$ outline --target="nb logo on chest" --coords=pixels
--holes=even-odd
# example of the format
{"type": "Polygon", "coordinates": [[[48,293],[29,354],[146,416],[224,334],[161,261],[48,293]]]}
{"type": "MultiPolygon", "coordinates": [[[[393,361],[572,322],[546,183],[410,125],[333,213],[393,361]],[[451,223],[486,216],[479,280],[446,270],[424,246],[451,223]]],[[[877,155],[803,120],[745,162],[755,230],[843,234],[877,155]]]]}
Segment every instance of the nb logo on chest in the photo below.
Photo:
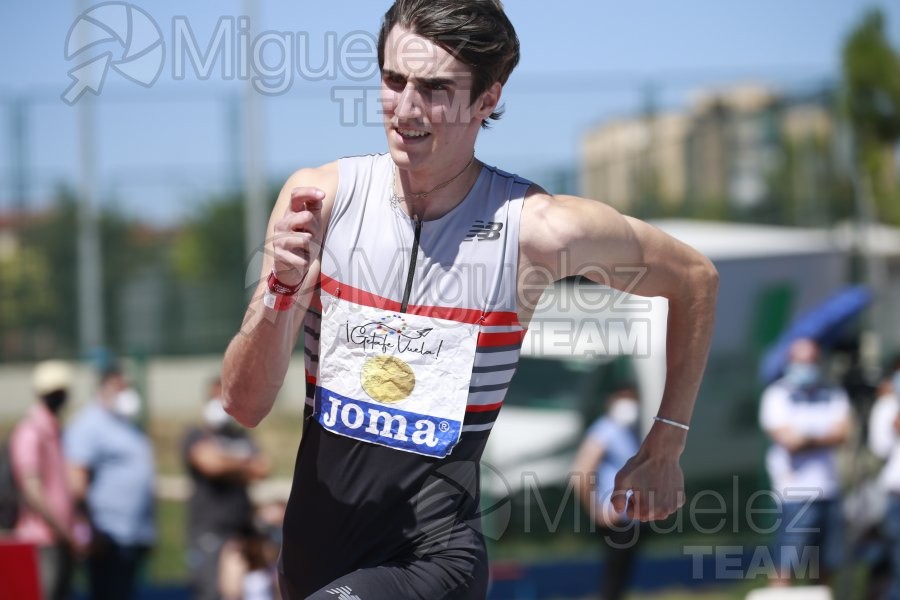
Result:
{"type": "Polygon", "coordinates": [[[485,222],[478,219],[472,226],[466,236],[465,241],[494,241],[500,239],[503,227],[503,223],[499,222],[485,222]]]}

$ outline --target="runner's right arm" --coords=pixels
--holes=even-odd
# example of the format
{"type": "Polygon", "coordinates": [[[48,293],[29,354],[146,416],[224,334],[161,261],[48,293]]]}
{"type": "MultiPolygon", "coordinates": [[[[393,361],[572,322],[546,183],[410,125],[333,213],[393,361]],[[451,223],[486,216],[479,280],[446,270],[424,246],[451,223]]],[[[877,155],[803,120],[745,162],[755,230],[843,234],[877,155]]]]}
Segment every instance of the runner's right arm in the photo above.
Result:
{"type": "Polygon", "coordinates": [[[222,371],[223,399],[225,410],[244,426],[256,426],[269,412],[282,385],[309,304],[318,283],[321,245],[337,189],[338,179],[338,164],[334,162],[315,169],[303,169],[294,173],[283,186],[269,220],[260,279],[246,313],[241,329],[231,342],[225,354],[222,371]],[[273,268],[279,281],[288,285],[303,284],[294,298],[293,307],[285,311],[276,311],[263,305],[263,297],[267,289],[267,279],[273,268]]]}

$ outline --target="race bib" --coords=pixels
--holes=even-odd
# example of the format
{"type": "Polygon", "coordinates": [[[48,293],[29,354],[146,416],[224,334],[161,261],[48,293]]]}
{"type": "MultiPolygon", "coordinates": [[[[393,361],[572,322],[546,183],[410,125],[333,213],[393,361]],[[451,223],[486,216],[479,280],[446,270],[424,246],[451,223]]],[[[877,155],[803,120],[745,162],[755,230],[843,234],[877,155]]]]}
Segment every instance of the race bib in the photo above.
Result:
{"type": "Polygon", "coordinates": [[[323,315],[320,336],[320,357],[315,404],[315,417],[322,427],[336,434],[404,451],[440,458],[448,456],[459,439],[465,414],[478,333],[478,325],[394,312],[359,305],[322,293],[323,315]]]}

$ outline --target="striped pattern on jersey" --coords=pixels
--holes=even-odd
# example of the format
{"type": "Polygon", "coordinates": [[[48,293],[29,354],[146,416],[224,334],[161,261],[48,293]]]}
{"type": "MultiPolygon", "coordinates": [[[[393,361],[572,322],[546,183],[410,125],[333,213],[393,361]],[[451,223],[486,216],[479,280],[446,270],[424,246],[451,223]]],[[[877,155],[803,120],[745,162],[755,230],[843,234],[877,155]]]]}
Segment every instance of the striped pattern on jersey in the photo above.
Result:
{"type": "MultiPolygon", "coordinates": [[[[441,218],[423,223],[412,292],[407,313],[480,325],[462,434],[468,437],[486,437],[497,417],[517,365],[525,329],[517,320],[516,287],[519,219],[524,195],[531,183],[488,166],[484,168],[464,201],[441,218]],[[434,299],[450,298],[453,302],[437,303],[434,299]]],[[[393,165],[389,155],[344,158],[339,163],[340,181],[324,247],[320,291],[358,304],[399,312],[409,266],[409,255],[413,241],[413,221],[388,201],[393,165]]],[[[313,407],[319,361],[319,333],[321,322],[321,295],[317,293],[305,318],[303,329],[308,406],[313,407]]]]}

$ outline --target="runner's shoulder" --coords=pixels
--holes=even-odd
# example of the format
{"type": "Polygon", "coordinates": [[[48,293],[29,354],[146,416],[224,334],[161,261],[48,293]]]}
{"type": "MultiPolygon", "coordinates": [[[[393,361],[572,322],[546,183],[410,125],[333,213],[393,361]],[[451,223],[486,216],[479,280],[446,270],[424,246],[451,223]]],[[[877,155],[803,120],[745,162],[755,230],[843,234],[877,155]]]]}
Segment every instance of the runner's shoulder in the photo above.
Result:
{"type": "Polygon", "coordinates": [[[273,212],[280,215],[290,203],[292,189],[303,187],[312,187],[320,189],[326,193],[323,202],[323,208],[326,214],[330,212],[338,186],[338,160],[315,167],[307,167],[296,170],[289,176],[282,188],[275,208],[273,212]]]}
{"type": "Polygon", "coordinates": [[[566,236],[562,236],[562,230],[572,221],[576,220],[578,214],[570,214],[572,201],[569,197],[551,194],[537,184],[532,184],[527,190],[522,212],[520,228],[520,244],[526,255],[539,254],[554,254],[558,252],[565,246],[566,236]]]}
{"type": "Polygon", "coordinates": [[[326,192],[326,197],[333,197],[337,189],[338,179],[338,161],[333,161],[317,167],[307,167],[296,170],[287,180],[282,190],[287,192],[289,197],[291,189],[298,187],[315,187],[321,189],[326,192]]]}

